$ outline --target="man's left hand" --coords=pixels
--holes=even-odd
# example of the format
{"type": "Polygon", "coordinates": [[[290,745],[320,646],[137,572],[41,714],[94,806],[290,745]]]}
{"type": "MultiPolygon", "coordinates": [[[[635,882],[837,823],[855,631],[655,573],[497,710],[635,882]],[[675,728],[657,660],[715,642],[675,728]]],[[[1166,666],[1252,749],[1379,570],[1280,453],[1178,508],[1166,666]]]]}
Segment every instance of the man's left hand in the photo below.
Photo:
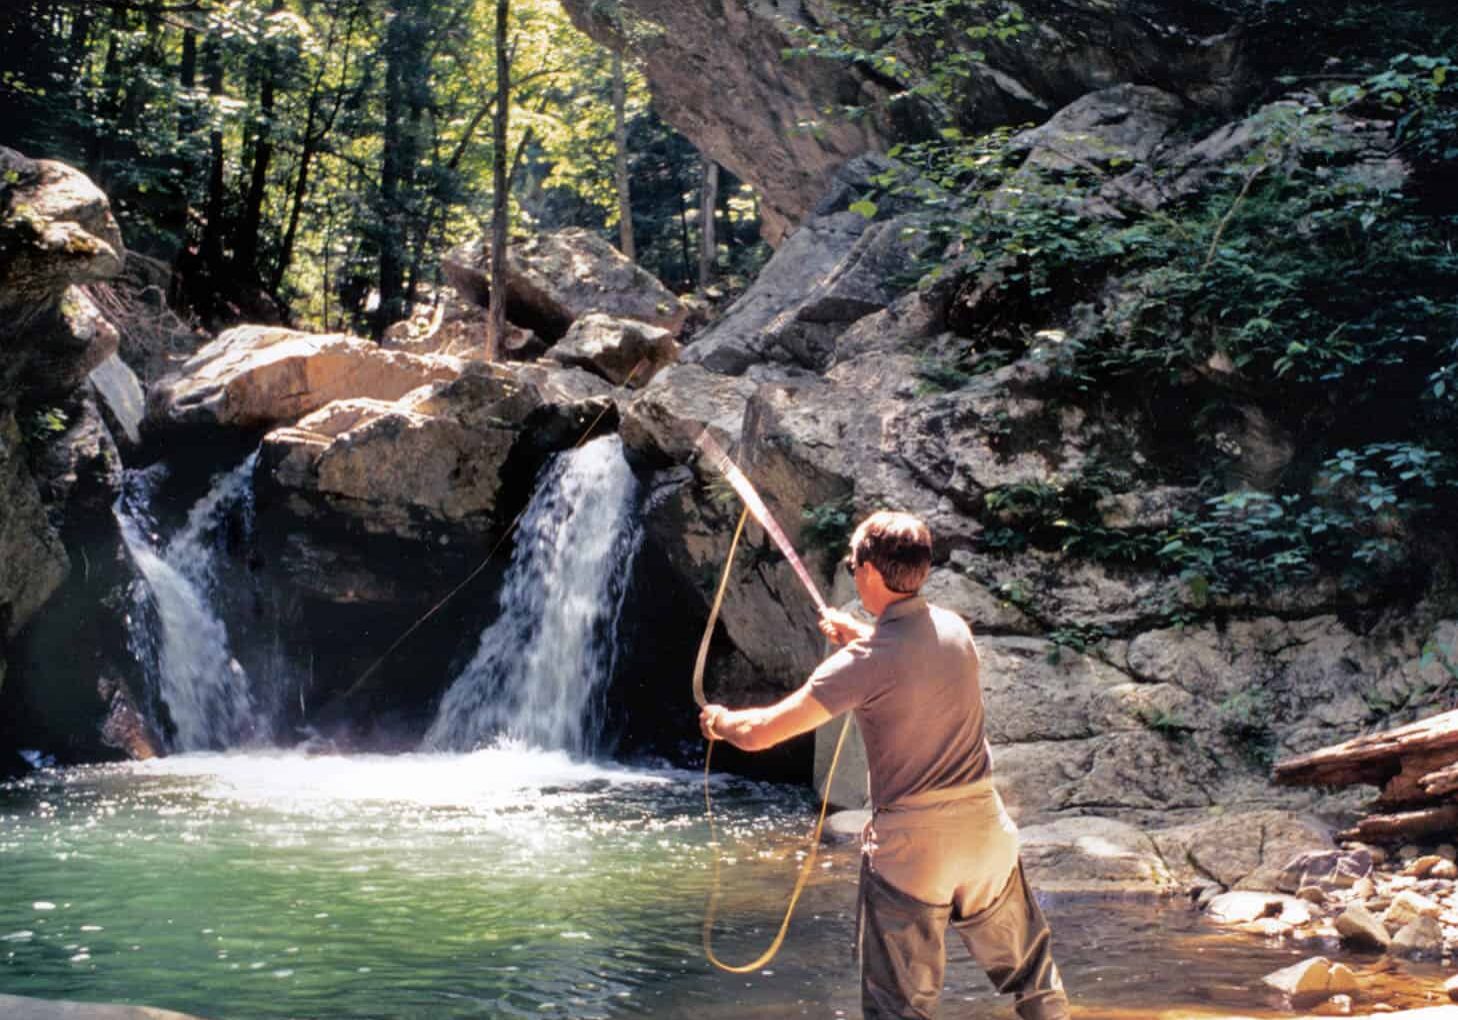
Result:
{"type": "Polygon", "coordinates": [[[725,706],[717,704],[710,704],[703,707],[699,716],[699,720],[701,732],[705,739],[710,741],[721,740],[725,738],[715,729],[717,725],[728,710],[725,706]]]}

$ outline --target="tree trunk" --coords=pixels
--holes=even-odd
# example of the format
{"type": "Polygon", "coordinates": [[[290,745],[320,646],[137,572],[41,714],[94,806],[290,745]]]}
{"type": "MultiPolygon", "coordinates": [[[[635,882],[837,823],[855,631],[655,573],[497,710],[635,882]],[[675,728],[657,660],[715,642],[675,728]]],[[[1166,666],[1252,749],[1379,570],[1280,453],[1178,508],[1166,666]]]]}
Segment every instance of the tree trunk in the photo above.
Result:
{"type": "Polygon", "coordinates": [[[628,169],[627,137],[625,117],[626,81],[621,53],[614,52],[612,60],[612,79],[615,155],[615,171],[620,227],[620,248],[624,256],[632,261],[636,261],[635,242],[632,216],[630,184],[628,169]]]}
{"type": "MultiPolygon", "coordinates": [[[[206,269],[215,279],[222,271],[224,258],[223,243],[224,234],[223,230],[225,183],[225,164],[224,135],[220,125],[215,125],[209,134],[210,161],[201,252],[206,269]]],[[[224,83],[221,44],[215,37],[209,37],[204,44],[204,62],[209,94],[216,99],[223,94],[224,83]]]]}
{"type": "Polygon", "coordinates": [[[386,73],[380,192],[379,279],[379,304],[372,327],[373,335],[379,339],[387,326],[403,317],[405,221],[401,183],[406,168],[413,159],[405,127],[407,76],[414,73],[415,0],[392,0],[385,40],[386,73]]]}
{"type": "Polygon", "coordinates": [[[505,343],[506,320],[506,254],[509,223],[508,161],[507,140],[511,100],[510,87],[510,63],[507,45],[509,0],[496,0],[495,48],[496,58],[496,102],[493,118],[493,200],[489,319],[484,354],[487,362],[492,362],[505,343]]]}
{"type": "Polygon", "coordinates": [[[701,231],[698,286],[702,291],[711,284],[717,256],[716,219],[719,169],[717,163],[705,156],[703,163],[703,169],[699,216],[701,231]]]}
{"type": "MultiPolygon", "coordinates": [[[[196,88],[197,52],[197,32],[190,26],[184,30],[178,76],[179,84],[183,92],[190,93],[196,88]]],[[[183,141],[197,129],[197,114],[195,105],[189,99],[179,112],[178,123],[178,138],[183,141]]]]}
{"type": "MultiPolygon", "coordinates": [[[[272,131],[277,83],[277,47],[270,43],[265,45],[261,57],[263,63],[259,96],[259,106],[254,131],[254,151],[249,184],[245,199],[235,246],[237,266],[252,279],[262,279],[257,264],[262,223],[262,210],[267,184],[267,176],[273,153],[272,131]]],[[[272,0],[271,13],[280,13],[284,8],[284,0],[272,0]]]]}

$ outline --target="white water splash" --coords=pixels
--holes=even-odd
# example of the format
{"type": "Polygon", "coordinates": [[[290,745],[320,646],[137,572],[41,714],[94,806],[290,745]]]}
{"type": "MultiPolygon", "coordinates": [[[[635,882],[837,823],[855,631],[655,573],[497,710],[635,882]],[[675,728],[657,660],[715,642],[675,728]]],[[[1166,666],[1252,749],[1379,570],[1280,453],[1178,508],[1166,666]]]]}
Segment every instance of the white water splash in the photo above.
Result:
{"type": "Polygon", "coordinates": [[[153,676],[176,729],[172,743],[177,751],[229,748],[261,735],[249,691],[249,678],[230,651],[227,630],[209,603],[209,589],[213,583],[217,552],[214,539],[221,517],[249,497],[256,452],[232,471],[218,477],[209,493],[191,509],[185,526],[164,545],[156,535],[148,511],[149,488],[139,475],[114,508],[123,540],[145,584],[153,613],[135,607],[129,622],[134,631],[134,647],[153,676]],[[156,633],[135,634],[137,628],[146,628],[148,616],[155,616],[156,633]]]}
{"type": "Polygon", "coordinates": [[[617,654],[617,626],[631,563],[642,534],[636,518],[637,484],[623,456],[619,437],[607,436],[560,455],[544,474],[517,531],[517,544],[499,596],[499,617],[483,632],[475,657],[448,690],[422,746],[436,750],[468,750],[504,737],[538,748],[588,755],[599,735],[601,688],[612,673],[617,654]]]}

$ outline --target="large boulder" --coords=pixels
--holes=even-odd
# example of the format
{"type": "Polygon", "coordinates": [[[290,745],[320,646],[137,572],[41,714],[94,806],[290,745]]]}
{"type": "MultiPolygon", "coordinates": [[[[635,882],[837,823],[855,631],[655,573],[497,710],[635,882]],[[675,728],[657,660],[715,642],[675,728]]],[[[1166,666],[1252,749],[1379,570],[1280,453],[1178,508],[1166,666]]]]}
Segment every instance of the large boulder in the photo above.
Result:
{"type": "Polygon", "coordinates": [[[678,358],[678,345],[669,331],[632,320],[622,319],[600,313],[589,313],[576,321],[561,340],[548,351],[548,356],[560,363],[586,369],[615,385],[644,386],[658,371],[678,358]]]}
{"type": "Polygon", "coordinates": [[[820,371],[834,359],[836,339],[854,322],[891,304],[899,290],[895,282],[908,269],[922,240],[910,215],[895,216],[896,205],[888,202],[874,220],[848,208],[856,198],[873,190],[871,178],[891,167],[886,159],[866,156],[849,163],[838,172],[827,195],[815,208],[813,217],[787,237],[747,291],[685,350],[683,359],[720,373],[739,374],[761,361],[774,361],[820,371]]]}
{"type": "Polygon", "coordinates": [[[1102,817],[1073,817],[1020,828],[1021,858],[1032,883],[1042,893],[1169,893],[1175,888],[1175,881],[1150,836],[1137,826],[1102,817]]]}
{"type": "Polygon", "coordinates": [[[50,524],[35,481],[29,471],[20,427],[11,413],[0,415],[0,569],[0,636],[12,637],[59,586],[68,572],[70,561],[57,533],[50,524]]]}
{"type": "Polygon", "coordinates": [[[78,285],[111,278],[121,271],[126,251],[105,195],[82,173],[61,163],[30,159],[0,146],[0,345],[7,353],[0,371],[0,391],[14,394],[21,389],[61,396],[81,383],[88,372],[117,349],[118,336],[78,285]]]}
{"type": "Polygon", "coordinates": [[[293,421],[338,399],[359,398],[392,401],[429,382],[454,379],[463,367],[459,360],[441,355],[414,355],[383,349],[372,342],[340,334],[316,335],[280,327],[242,326],[226,331],[181,365],[177,373],[158,382],[148,397],[148,420],[152,427],[205,425],[255,429],[293,421]]]}
{"type": "MultiPolygon", "coordinates": [[[[533,331],[549,342],[562,338],[575,320],[593,311],[637,321],[678,333],[687,318],[688,310],[663,284],[594,233],[577,227],[515,240],[507,250],[507,318],[513,324],[533,331]]],[[[490,304],[489,248],[483,239],[448,251],[442,266],[446,278],[463,298],[483,308],[490,304]]]]}

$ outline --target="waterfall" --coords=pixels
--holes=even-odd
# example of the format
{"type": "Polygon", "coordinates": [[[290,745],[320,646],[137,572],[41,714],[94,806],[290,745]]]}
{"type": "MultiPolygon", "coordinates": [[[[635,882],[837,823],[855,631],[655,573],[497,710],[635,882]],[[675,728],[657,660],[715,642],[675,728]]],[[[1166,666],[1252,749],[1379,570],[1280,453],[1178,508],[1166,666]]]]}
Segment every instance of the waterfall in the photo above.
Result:
{"type": "Polygon", "coordinates": [[[156,470],[129,472],[115,511],[124,543],[141,577],[127,621],[133,650],[147,672],[149,682],[166,706],[174,725],[173,748],[184,751],[228,748],[265,736],[255,715],[248,677],[231,652],[226,628],[213,607],[220,546],[229,515],[241,511],[246,519],[251,513],[251,480],[257,457],[256,451],[236,468],[215,478],[210,491],[192,507],[184,524],[171,539],[164,542],[150,508],[158,476],[156,470]]]}
{"type": "Polygon", "coordinates": [[[535,747],[585,755],[592,752],[599,734],[602,688],[612,674],[617,655],[617,626],[632,561],[642,536],[636,509],[637,486],[616,436],[605,436],[561,455],[545,470],[519,525],[516,546],[499,595],[499,616],[483,631],[474,658],[450,686],[423,743],[427,749],[468,750],[502,737],[535,747]]]}

